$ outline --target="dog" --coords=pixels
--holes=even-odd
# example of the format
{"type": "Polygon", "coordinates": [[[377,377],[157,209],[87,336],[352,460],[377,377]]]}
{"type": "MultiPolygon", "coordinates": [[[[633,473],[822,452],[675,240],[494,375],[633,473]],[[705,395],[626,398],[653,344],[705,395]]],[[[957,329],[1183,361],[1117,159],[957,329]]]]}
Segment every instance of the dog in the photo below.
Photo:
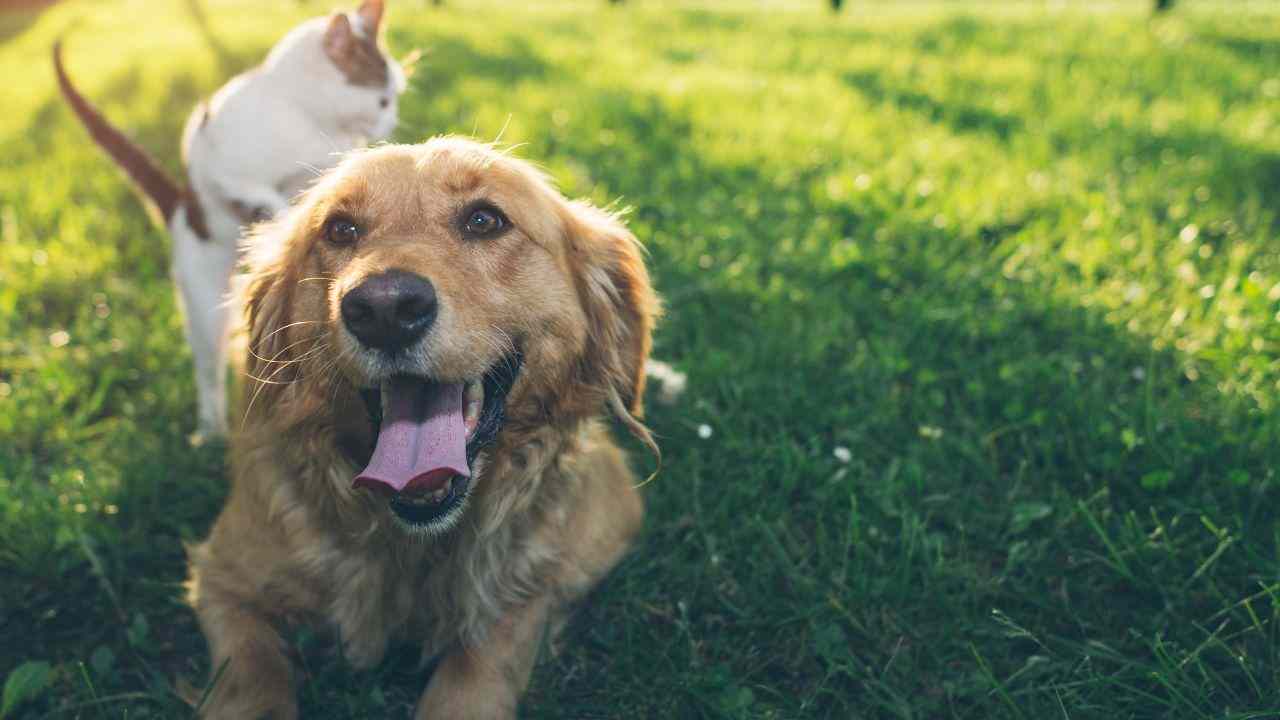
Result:
{"type": "Polygon", "coordinates": [[[279,631],[286,623],[316,621],[335,629],[345,656],[356,668],[377,664],[393,637],[409,640],[440,661],[416,707],[416,718],[513,718],[543,639],[556,634],[571,606],[618,562],[642,525],[643,505],[636,478],[605,425],[611,414],[656,453],[658,448],[640,419],[651,332],[660,309],[638,242],[615,214],[561,196],[532,165],[472,140],[443,136],[419,145],[390,145],[351,154],[279,220],[262,226],[252,242],[242,299],[246,339],[243,430],[231,436],[231,492],[206,541],[190,550],[189,598],[209,645],[214,680],[202,718],[296,718],[293,675],[279,631]]]}

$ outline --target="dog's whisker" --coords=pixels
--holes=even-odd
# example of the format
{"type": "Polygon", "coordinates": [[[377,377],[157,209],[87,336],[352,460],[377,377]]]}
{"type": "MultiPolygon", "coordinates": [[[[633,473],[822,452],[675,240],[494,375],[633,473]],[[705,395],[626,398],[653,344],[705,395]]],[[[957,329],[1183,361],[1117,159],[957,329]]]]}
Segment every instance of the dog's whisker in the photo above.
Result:
{"type": "MultiPolygon", "coordinates": [[[[258,383],[242,417],[241,428],[245,425],[258,398],[267,385],[289,385],[296,382],[297,378],[286,383],[274,381],[274,376],[292,363],[283,363],[267,378],[263,379],[246,372],[246,375],[258,383]]],[[[321,333],[307,339],[313,339],[318,342],[324,339],[325,334],[321,333]]],[[[308,356],[318,348],[313,347],[306,352],[303,357],[308,356]]],[[[256,357],[260,357],[253,353],[252,349],[248,348],[249,352],[256,357]]],[[[305,323],[309,323],[317,321],[300,321],[305,323]]],[[[277,362],[272,359],[264,362],[277,362]]],[[[271,335],[280,331],[276,330],[271,335]]],[[[292,323],[296,325],[301,323],[292,323]]],[[[278,357],[279,353],[274,357],[278,357]]]]}
{"type": "Polygon", "coordinates": [[[503,368],[508,373],[514,375],[517,369],[514,358],[517,348],[514,339],[503,329],[491,323],[490,328],[496,333],[501,336],[501,340],[490,337],[486,338],[499,358],[503,368]]]}
{"type": "Polygon", "coordinates": [[[496,150],[498,145],[501,141],[511,122],[513,115],[509,113],[502,127],[498,132],[494,140],[488,145],[492,148],[496,150]]]}
{"type": "Polygon", "coordinates": [[[309,162],[301,161],[297,161],[296,164],[311,172],[316,179],[324,175],[324,171],[309,162]]]}
{"type": "Polygon", "coordinates": [[[268,341],[277,334],[283,331],[296,326],[310,324],[316,324],[321,321],[309,320],[302,320],[289,323],[274,330],[259,341],[260,344],[268,341]]]}
{"type": "Polygon", "coordinates": [[[317,335],[299,340],[283,348],[279,351],[270,359],[264,357],[255,352],[251,347],[247,348],[248,353],[254,358],[266,364],[280,364],[285,365],[297,362],[302,358],[297,358],[289,360],[277,360],[279,357],[290,349],[306,342],[319,340],[323,338],[323,333],[317,335]]]}
{"type": "Polygon", "coordinates": [[[285,382],[272,380],[268,378],[261,378],[246,372],[245,376],[259,383],[275,385],[291,385],[296,381],[292,380],[285,382]]]}
{"type": "Polygon", "coordinates": [[[246,373],[246,375],[258,383],[242,417],[241,425],[242,429],[247,423],[248,419],[257,400],[267,385],[272,384],[291,384],[289,383],[275,383],[270,380],[265,380],[257,378],[250,374],[246,373]]]}

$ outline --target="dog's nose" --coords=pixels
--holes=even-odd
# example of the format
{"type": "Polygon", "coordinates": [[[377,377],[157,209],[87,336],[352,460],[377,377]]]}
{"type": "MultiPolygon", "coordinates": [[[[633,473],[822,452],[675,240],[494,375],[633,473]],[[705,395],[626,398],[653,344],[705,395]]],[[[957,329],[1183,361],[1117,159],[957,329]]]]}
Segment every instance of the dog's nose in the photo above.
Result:
{"type": "Polygon", "coordinates": [[[435,320],[438,308],[437,295],[431,282],[416,274],[399,270],[391,270],[369,278],[346,293],[340,304],[341,315],[347,328],[364,346],[385,350],[402,349],[422,336],[435,320]]]}

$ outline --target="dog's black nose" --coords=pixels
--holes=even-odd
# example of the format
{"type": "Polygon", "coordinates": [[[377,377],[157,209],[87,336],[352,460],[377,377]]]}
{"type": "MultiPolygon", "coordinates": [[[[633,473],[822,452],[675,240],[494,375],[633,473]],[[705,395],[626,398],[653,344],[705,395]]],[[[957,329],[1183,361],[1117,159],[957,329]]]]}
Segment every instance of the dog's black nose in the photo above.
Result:
{"type": "Polygon", "coordinates": [[[426,279],[416,274],[400,270],[391,270],[369,278],[346,293],[340,304],[341,314],[347,328],[364,346],[385,350],[401,350],[422,336],[435,320],[438,308],[437,296],[433,285],[426,279]]]}

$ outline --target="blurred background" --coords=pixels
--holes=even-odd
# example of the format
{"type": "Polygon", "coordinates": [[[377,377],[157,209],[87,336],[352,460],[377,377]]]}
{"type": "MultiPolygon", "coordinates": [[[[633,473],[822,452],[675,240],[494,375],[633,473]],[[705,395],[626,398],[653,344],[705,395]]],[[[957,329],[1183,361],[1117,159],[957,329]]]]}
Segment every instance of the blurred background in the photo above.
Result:
{"type": "MultiPolygon", "coordinates": [[[[398,56],[419,47],[425,55],[402,102],[399,142],[450,132],[501,140],[548,170],[568,195],[627,206],[668,309],[654,353],[688,375],[688,391],[673,405],[650,402],[649,421],[664,448],[664,470],[646,489],[650,512],[645,538],[570,625],[562,653],[538,666],[524,717],[853,718],[1259,718],[1280,716],[1280,549],[1276,522],[1280,325],[1280,7],[1271,2],[1180,0],[1176,2],[599,2],[508,4],[476,0],[388,0],[387,46],[398,56]]],[[[174,683],[206,673],[203,640],[182,601],[183,545],[205,534],[225,493],[223,449],[190,445],[195,394],[168,268],[169,241],[57,96],[48,51],[63,37],[68,68],[88,98],[177,174],[179,133],[190,109],[235,74],[253,66],[293,24],[336,8],[332,3],[234,0],[11,0],[0,4],[0,673],[0,717],[181,718],[174,683]]],[[[302,662],[304,718],[405,717],[424,682],[409,648],[367,673],[349,669],[321,637],[291,636],[302,662]]]]}

